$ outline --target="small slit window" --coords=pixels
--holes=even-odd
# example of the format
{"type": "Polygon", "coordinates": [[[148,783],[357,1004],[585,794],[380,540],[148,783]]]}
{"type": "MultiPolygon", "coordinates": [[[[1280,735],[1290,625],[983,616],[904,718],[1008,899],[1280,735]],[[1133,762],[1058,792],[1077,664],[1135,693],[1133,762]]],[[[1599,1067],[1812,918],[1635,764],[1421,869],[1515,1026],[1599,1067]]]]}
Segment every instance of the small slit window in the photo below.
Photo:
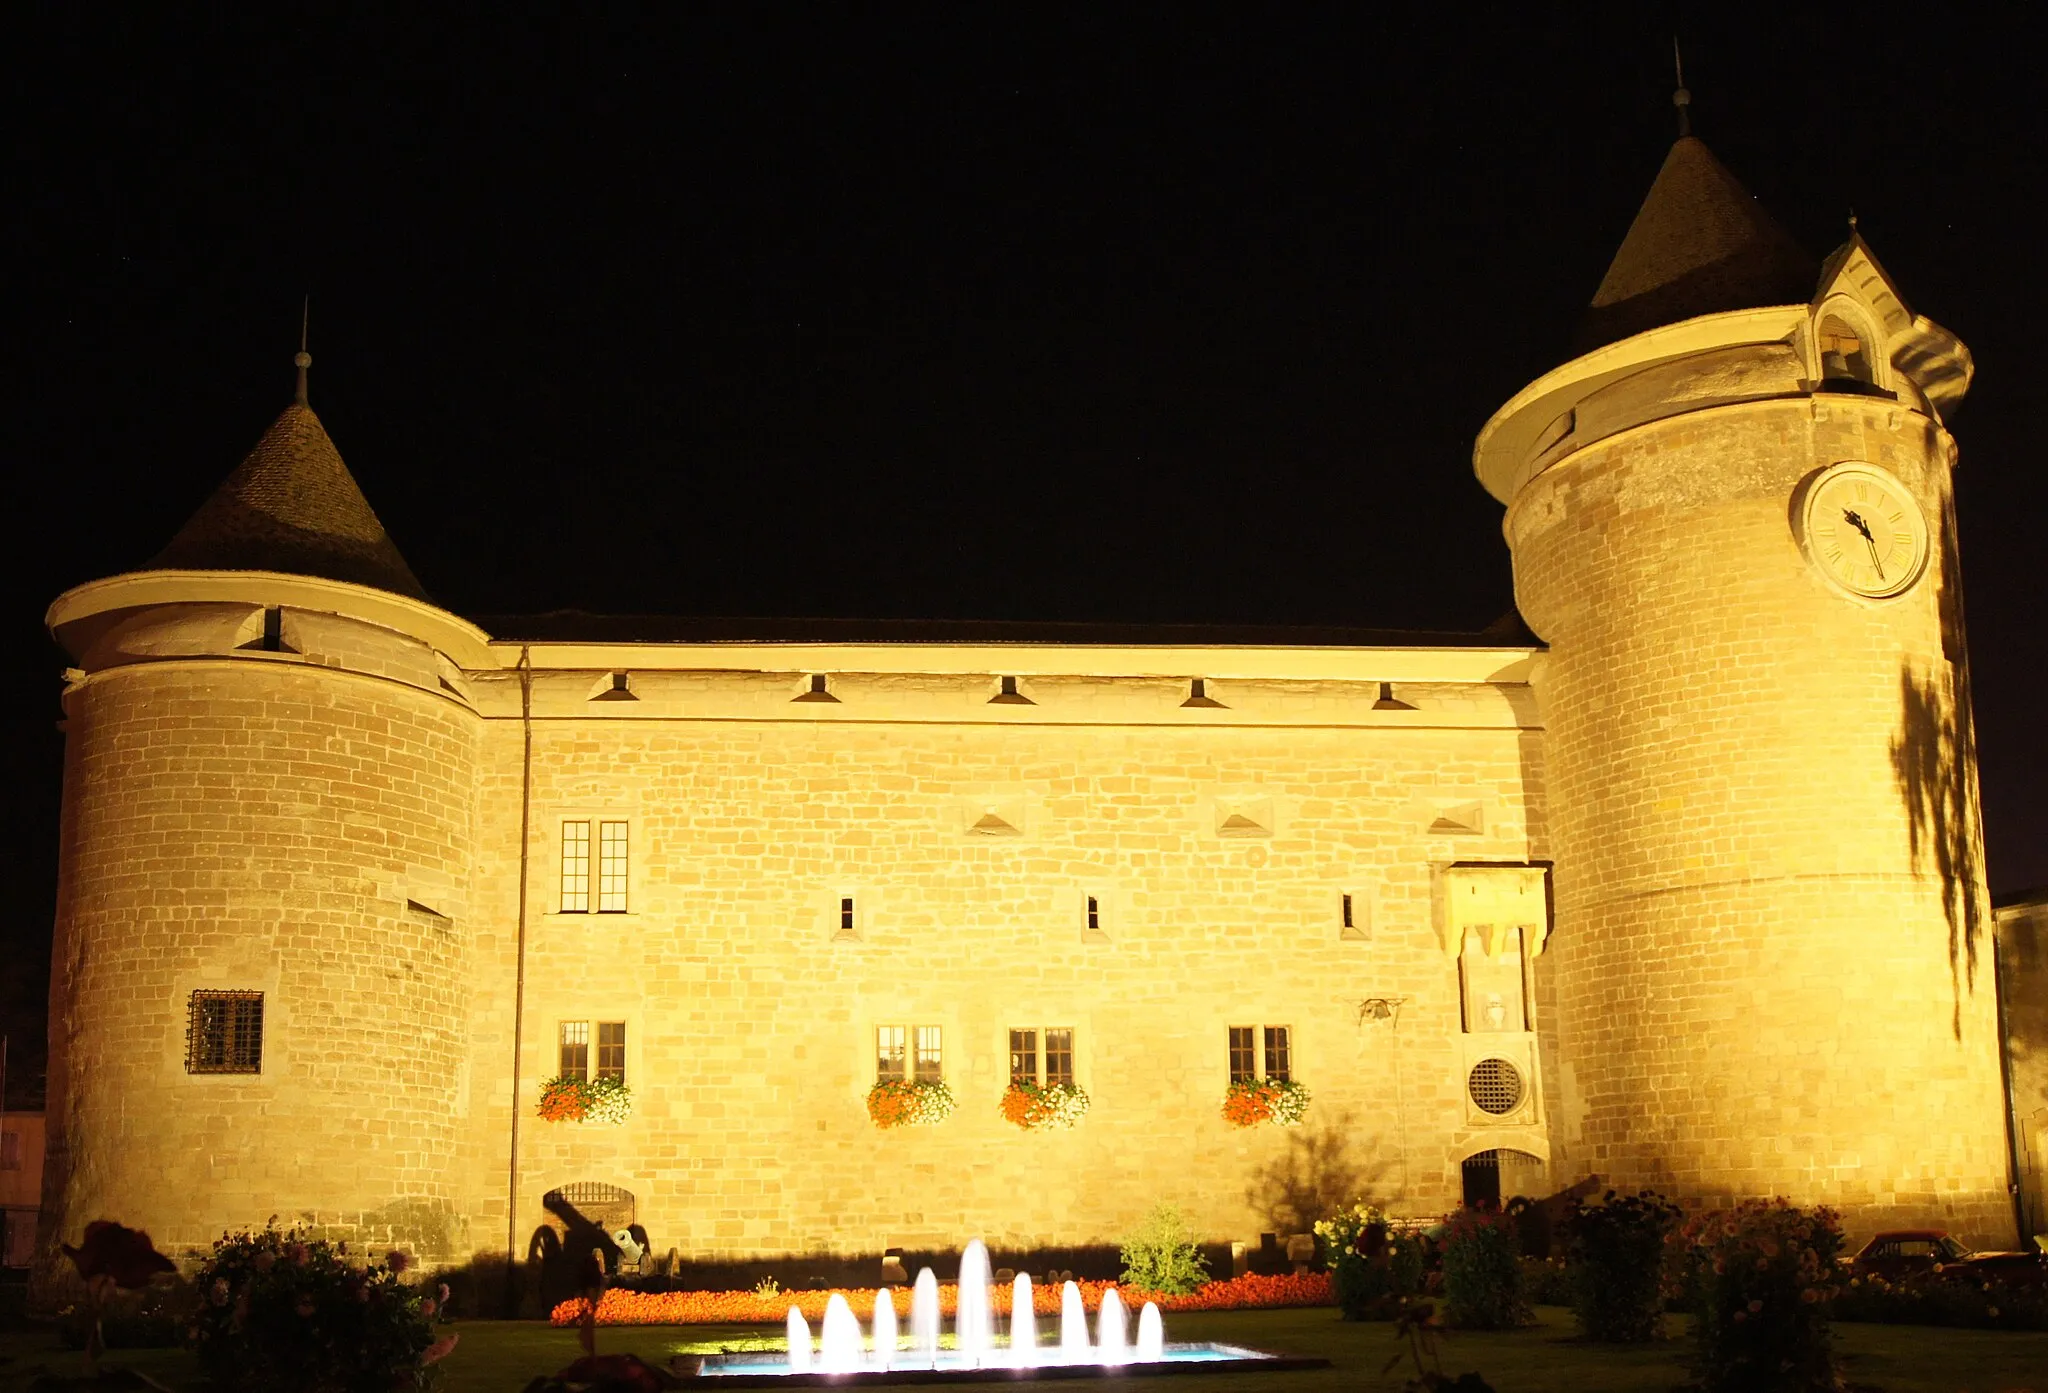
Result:
{"type": "Polygon", "coordinates": [[[190,1073],[219,1074],[256,1074],[261,1072],[263,1020],[263,993],[259,991],[200,991],[192,992],[189,1003],[186,1069],[190,1073]]]}

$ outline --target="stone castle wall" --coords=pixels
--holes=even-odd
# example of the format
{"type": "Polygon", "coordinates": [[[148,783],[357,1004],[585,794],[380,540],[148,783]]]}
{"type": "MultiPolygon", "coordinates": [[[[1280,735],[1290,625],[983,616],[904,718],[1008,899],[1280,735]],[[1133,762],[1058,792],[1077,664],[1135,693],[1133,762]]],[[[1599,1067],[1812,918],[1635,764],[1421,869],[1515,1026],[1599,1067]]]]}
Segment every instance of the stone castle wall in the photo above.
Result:
{"type": "MultiPolygon", "coordinates": [[[[773,674],[633,672],[634,703],[591,703],[603,673],[550,671],[536,659],[529,842],[525,1039],[516,1096],[510,1066],[523,741],[514,673],[476,683],[488,715],[477,883],[470,1153],[476,1233],[503,1233],[509,1111],[521,1111],[517,1247],[545,1220],[544,1192],[588,1180],[630,1189],[656,1248],[712,1257],[953,1245],[977,1233],[1000,1245],[1117,1242],[1157,1200],[1182,1203],[1208,1238],[1246,1239],[1295,1225],[1276,1211],[1289,1177],[1334,1202],[1368,1192],[1425,1215],[1457,1203],[1462,1156],[1495,1144],[1544,1153],[1540,1105],[1496,1124],[1467,1105],[1456,965],[1442,948],[1438,881],[1451,861],[1540,859],[1545,840],[1525,688],[1402,689],[1423,711],[1373,714],[1374,683],[1216,686],[1230,710],[1180,711],[1186,681],[1043,678],[1029,686],[1038,708],[987,707],[988,680],[955,676],[835,676],[840,706],[791,704],[792,678],[773,674]],[[634,1115],[624,1126],[549,1123],[532,1116],[562,1020],[625,1021],[634,1115]],[[998,1118],[1010,1027],[1071,1027],[1092,1111],[1072,1133],[1025,1134],[998,1118]],[[879,1024],[940,1025],[958,1113],[942,1125],[878,1132],[864,1111],[879,1024]],[[1235,1131],[1221,1119],[1230,1025],[1290,1024],[1296,1076],[1315,1091],[1307,1127],[1235,1131]],[[559,828],[564,817],[628,819],[632,837],[631,910],[621,915],[559,913],[559,828]],[[1431,832],[1446,805],[1483,806],[1480,833],[1431,832]],[[1272,818],[1271,836],[1218,836],[1228,807],[1272,818]],[[988,838],[965,830],[988,807],[1014,822],[1020,835],[988,838]],[[841,894],[858,898],[858,941],[835,941],[841,894]],[[1399,999],[1398,1023],[1360,1022],[1367,997],[1399,999]],[[1342,936],[1338,895],[1351,890],[1363,939],[1342,936]],[[1101,903],[1103,934],[1083,937],[1083,895],[1101,903]]],[[[1501,1037],[1480,1051],[1527,1059],[1533,1042],[1501,1037]]]]}
{"type": "Polygon", "coordinates": [[[1989,937],[1974,817],[1947,819],[1903,770],[1930,767],[1974,797],[1974,765],[1956,754],[1957,677],[1945,657],[1941,619],[1950,442],[1923,413],[1869,397],[1827,396],[1735,404],[1624,430],[1565,455],[1521,490],[1507,519],[1522,613],[1553,648],[1539,668],[1556,869],[1556,1142],[1564,1167],[1705,1199],[1775,1193],[1849,1208],[1852,1230],[1941,1221],[1968,1241],[2010,1241],[1989,937]],[[1812,472],[1842,459],[1874,462],[1906,481],[1929,516],[1935,554],[1920,585],[1895,601],[1858,602],[1832,589],[1803,558],[1790,526],[1794,489],[1812,472]],[[1982,939],[1974,978],[1963,942],[1974,923],[1982,939]]]}
{"type": "Polygon", "coordinates": [[[101,1216],[147,1229],[167,1253],[201,1248],[225,1228],[260,1227],[269,1214],[366,1245],[400,1242],[431,1258],[468,1249],[453,1158],[463,1052],[459,1002],[469,965],[460,935],[471,853],[478,717],[445,694],[319,664],[319,657],[200,654],[111,666],[78,679],[66,696],[68,724],[59,914],[52,989],[51,1122],[43,1255],[101,1216]],[[261,1074],[191,1074],[185,1068],[188,999],[197,988],[264,992],[264,1047],[261,1074]]]}

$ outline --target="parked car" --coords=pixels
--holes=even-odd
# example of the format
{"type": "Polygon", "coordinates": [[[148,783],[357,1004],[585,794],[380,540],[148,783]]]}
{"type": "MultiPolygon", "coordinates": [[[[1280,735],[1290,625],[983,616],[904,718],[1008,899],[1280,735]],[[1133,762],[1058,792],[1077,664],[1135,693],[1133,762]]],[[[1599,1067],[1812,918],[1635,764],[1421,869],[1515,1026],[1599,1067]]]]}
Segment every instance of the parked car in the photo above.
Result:
{"type": "Polygon", "coordinates": [[[1896,1281],[1906,1277],[1933,1272],[1943,1265],[1959,1262],[1969,1257],[1970,1253],[1941,1229],[1888,1231],[1877,1234],[1850,1260],[1851,1270],[1861,1276],[1879,1276],[1888,1281],[1896,1281]]]}
{"type": "Polygon", "coordinates": [[[1877,1234],[1850,1261],[1851,1271],[1858,1275],[1876,1275],[1893,1282],[1921,1274],[1938,1274],[1941,1278],[2009,1286],[2048,1286],[2048,1252],[1968,1251],[1941,1229],[1889,1231],[1877,1234]]]}

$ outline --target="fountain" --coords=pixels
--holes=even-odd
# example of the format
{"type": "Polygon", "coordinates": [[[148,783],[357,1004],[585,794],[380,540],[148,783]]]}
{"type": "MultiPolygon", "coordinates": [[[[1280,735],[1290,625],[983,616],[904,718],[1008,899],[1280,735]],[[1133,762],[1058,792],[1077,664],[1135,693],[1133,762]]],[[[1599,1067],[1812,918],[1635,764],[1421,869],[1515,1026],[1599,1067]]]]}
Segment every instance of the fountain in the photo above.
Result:
{"type": "Polygon", "coordinates": [[[766,1387],[791,1378],[801,1383],[886,1382],[891,1371],[903,1371],[922,1381],[984,1380],[993,1377],[1033,1377],[1038,1369],[1073,1376],[1070,1370],[1129,1373],[1162,1372],[1175,1365],[1199,1362],[1220,1372],[1252,1367],[1274,1370],[1325,1366],[1327,1361],[1287,1359],[1228,1344],[1166,1344],[1159,1307],[1147,1300],[1138,1313],[1133,1344],[1128,1307],[1115,1287],[1104,1292],[1092,1342],[1079,1283],[1068,1279],[1061,1286],[1059,1344],[1040,1344],[1032,1281],[1020,1273],[1010,1286],[1011,1310],[1006,1341],[997,1342],[989,1254],[979,1239],[970,1242],[962,1252],[952,1350],[942,1350],[938,1278],[928,1266],[920,1270],[912,1288],[908,1349],[900,1346],[893,1288],[884,1287],[875,1294],[870,1339],[864,1339],[860,1322],[845,1294],[834,1292],[828,1298],[816,1349],[808,1321],[795,1305],[786,1315],[787,1353],[781,1359],[752,1353],[709,1356],[699,1361],[699,1376],[744,1377],[766,1387]]]}

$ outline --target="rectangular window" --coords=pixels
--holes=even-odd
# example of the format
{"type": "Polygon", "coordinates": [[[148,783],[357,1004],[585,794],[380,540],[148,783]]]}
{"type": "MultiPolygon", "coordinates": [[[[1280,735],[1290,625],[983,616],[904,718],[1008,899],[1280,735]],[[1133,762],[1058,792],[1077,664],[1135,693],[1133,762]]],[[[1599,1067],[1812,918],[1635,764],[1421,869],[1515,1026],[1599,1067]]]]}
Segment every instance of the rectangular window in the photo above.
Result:
{"type": "Polygon", "coordinates": [[[260,1073],[262,1052],[263,993],[255,991],[199,991],[192,992],[189,1003],[186,1069],[191,1073],[260,1073]]]}
{"type": "Polygon", "coordinates": [[[904,1081],[906,1074],[906,1028],[901,1026],[883,1026],[877,1028],[877,1060],[876,1073],[878,1082],[904,1081]]]}
{"type": "Polygon", "coordinates": [[[941,1050],[941,1028],[934,1026],[919,1026],[914,1028],[915,1057],[914,1062],[914,1079],[921,1081],[931,1080],[935,1081],[943,1078],[941,1050]]]}
{"type": "Polygon", "coordinates": [[[1229,1027],[1229,1070],[1231,1083],[1254,1081],[1257,1077],[1256,1038],[1256,1028],[1247,1027],[1229,1027]]]}
{"type": "Polygon", "coordinates": [[[1085,927],[1089,930],[1099,931],[1101,927],[1100,916],[1100,906],[1098,897],[1091,895],[1086,897],[1085,906],[1085,927]]]}
{"type": "Polygon", "coordinates": [[[559,1070],[561,1076],[580,1080],[589,1078],[589,1023],[585,1021],[564,1021],[560,1025],[559,1070]]]}
{"type": "Polygon", "coordinates": [[[1074,1085],[1074,1065],[1073,1030],[1069,1028],[1045,1030],[1045,1082],[1048,1086],[1057,1084],[1074,1085]]]}
{"type": "Polygon", "coordinates": [[[590,825],[588,821],[569,821],[562,824],[561,875],[561,911],[565,913],[587,913],[590,909],[590,825]]]}
{"type": "Polygon", "coordinates": [[[623,821],[604,821],[599,824],[599,869],[598,912],[603,913],[623,913],[627,911],[628,851],[628,824],[623,821]]]}
{"type": "Polygon", "coordinates": [[[1291,1065],[1290,1028],[1285,1026],[1266,1026],[1264,1030],[1265,1078],[1284,1082],[1291,1080],[1291,1065]]]}
{"type": "Polygon", "coordinates": [[[20,1133],[9,1131],[0,1134],[0,1170],[17,1170],[21,1168],[20,1155],[20,1133]]]}
{"type": "Polygon", "coordinates": [[[1345,930],[1355,930],[1354,904],[1353,897],[1350,893],[1346,893],[1341,896],[1341,927],[1345,930]]]}
{"type": "Polygon", "coordinates": [[[600,1022],[597,1026],[597,1052],[595,1078],[624,1081],[626,1060],[625,1051],[626,1025],[622,1022],[600,1022]]]}
{"type": "Polygon", "coordinates": [[[1010,1080],[1012,1084],[1036,1084],[1038,1077],[1037,1031],[1033,1030],[1021,1030],[1013,1029],[1009,1032],[1010,1080]]]}
{"type": "Polygon", "coordinates": [[[855,899],[849,895],[840,898],[839,915],[839,928],[841,933],[852,933],[855,929],[855,899]]]}

